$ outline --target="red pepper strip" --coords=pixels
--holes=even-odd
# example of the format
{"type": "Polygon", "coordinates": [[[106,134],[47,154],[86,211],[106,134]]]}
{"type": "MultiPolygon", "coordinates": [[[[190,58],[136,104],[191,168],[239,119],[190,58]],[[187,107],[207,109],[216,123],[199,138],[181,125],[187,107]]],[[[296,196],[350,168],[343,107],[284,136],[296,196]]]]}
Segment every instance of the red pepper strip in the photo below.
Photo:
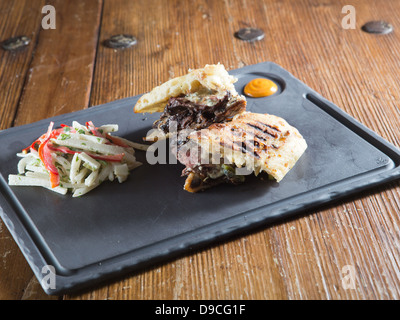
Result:
{"type": "Polygon", "coordinates": [[[88,155],[95,159],[107,161],[114,162],[121,162],[123,158],[125,155],[124,153],[113,155],[103,155],[88,153],[86,152],[88,155]]]}
{"type": "Polygon", "coordinates": [[[52,160],[51,152],[48,145],[47,141],[41,144],[40,144],[38,152],[39,156],[45,167],[49,172],[50,174],[51,187],[53,188],[59,185],[59,181],[60,181],[58,170],[53,163],[53,158],[52,160]]]}
{"type": "Polygon", "coordinates": [[[50,138],[54,138],[58,137],[58,135],[62,133],[64,127],[67,127],[67,125],[61,124],[61,128],[53,130],[52,129],[52,128],[54,124],[55,123],[51,122],[47,132],[48,133],[44,134],[37,139],[29,146],[23,149],[22,152],[26,152],[29,150],[33,150],[31,149],[38,151],[35,149],[35,145],[38,143],[42,143],[50,139],[50,138]]]}
{"type": "Polygon", "coordinates": [[[41,136],[39,139],[42,139],[43,137],[43,141],[42,142],[48,141],[50,138],[50,136],[53,130],[54,122],[50,122],[50,124],[48,128],[48,130],[46,134],[41,136]]]}
{"type": "Polygon", "coordinates": [[[57,128],[59,129],[54,129],[51,133],[49,139],[53,138],[57,138],[61,133],[64,133],[64,128],[57,128]]]}
{"type": "Polygon", "coordinates": [[[128,145],[119,138],[111,135],[107,133],[106,136],[106,138],[110,140],[113,144],[126,148],[129,147],[128,145]]]}
{"type": "Polygon", "coordinates": [[[60,146],[56,147],[52,144],[50,144],[52,143],[48,144],[49,149],[53,151],[59,151],[57,152],[72,154],[78,153],[80,152],[74,151],[72,150],[67,147],[60,146]]]}
{"type": "Polygon", "coordinates": [[[61,124],[60,126],[64,129],[65,128],[69,128],[70,130],[67,132],[64,130],[62,131],[65,133],[76,133],[76,130],[72,127],[65,124],[61,124]]]}
{"type": "Polygon", "coordinates": [[[123,147],[130,147],[122,141],[122,140],[117,137],[112,136],[109,134],[108,133],[104,134],[100,133],[101,132],[97,130],[99,129],[95,127],[92,121],[87,121],[86,124],[87,128],[91,131],[93,135],[100,137],[104,137],[106,138],[114,144],[123,147]]]}
{"type": "Polygon", "coordinates": [[[41,143],[41,141],[45,138],[46,134],[43,134],[41,137],[36,140],[29,146],[23,149],[22,152],[27,152],[28,150],[32,150],[32,149],[36,151],[38,150],[34,148],[37,143],[41,143]]]}
{"type": "Polygon", "coordinates": [[[88,121],[90,122],[86,122],[86,124],[87,128],[91,131],[93,135],[100,137],[103,137],[104,139],[104,135],[100,133],[94,125],[92,121],[88,121]]]}
{"type": "Polygon", "coordinates": [[[25,153],[29,151],[27,150],[37,150],[34,148],[37,142],[38,143],[41,141],[38,139],[36,140],[29,146],[23,149],[22,152],[25,153]]]}
{"type": "MultiPolygon", "coordinates": [[[[86,154],[95,159],[108,161],[113,162],[121,162],[124,156],[124,153],[119,154],[115,155],[104,155],[96,154],[88,152],[85,152],[86,154]]],[[[58,152],[70,154],[81,153],[81,151],[76,151],[72,150],[67,147],[61,146],[55,147],[53,144],[49,143],[48,146],[50,150],[54,151],[58,151],[58,152]]]]}
{"type": "Polygon", "coordinates": [[[46,134],[41,136],[39,140],[41,143],[38,150],[39,156],[45,167],[50,175],[51,187],[53,188],[58,186],[60,181],[58,170],[55,166],[51,154],[51,150],[49,149],[48,142],[50,138],[55,137],[59,135],[61,131],[60,129],[54,130],[52,129],[54,124],[52,121],[49,126],[46,134]]]}

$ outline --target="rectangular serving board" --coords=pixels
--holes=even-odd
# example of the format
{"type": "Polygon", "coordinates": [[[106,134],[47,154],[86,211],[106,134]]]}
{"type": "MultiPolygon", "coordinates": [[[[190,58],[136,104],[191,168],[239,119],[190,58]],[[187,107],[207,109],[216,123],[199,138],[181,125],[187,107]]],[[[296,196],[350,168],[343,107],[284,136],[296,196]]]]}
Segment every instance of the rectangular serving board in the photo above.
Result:
{"type": "Polygon", "coordinates": [[[62,123],[69,124],[74,120],[84,123],[91,120],[97,125],[117,123],[119,127],[118,135],[139,143],[161,114],[133,114],[133,107],[140,96],[124,99],[2,131],[0,135],[2,150],[0,157],[0,212],[3,220],[47,294],[58,295],[88,288],[113,278],[156,265],[203,247],[272,223],[304,213],[321,205],[399,178],[400,153],[398,149],[358,122],[338,107],[318,94],[281,67],[269,61],[230,71],[238,80],[235,87],[242,94],[244,85],[252,79],[262,77],[271,79],[279,85],[278,93],[266,98],[247,98],[249,111],[273,114],[282,117],[299,130],[308,143],[308,148],[295,166],[280,183],[249,176],[244,184],[238,186],[222,185],[194,195],[183,190],[184,179],[181,175],[182,164],[159,163],[152,165],[146,161],[146,151],[136,151],[137,158],[145,164],[131,172],[125,183],[107,182],[82,197],[72,199],[71,194],[61,195],[39,187],[10,187],[7,183],[8,175],[17,172],[17,153],[46,131],[50,121],[54,121],[56,127],[62,123]],[[49,282],[49,270],[53,270],[53,282],[49,282]]]}

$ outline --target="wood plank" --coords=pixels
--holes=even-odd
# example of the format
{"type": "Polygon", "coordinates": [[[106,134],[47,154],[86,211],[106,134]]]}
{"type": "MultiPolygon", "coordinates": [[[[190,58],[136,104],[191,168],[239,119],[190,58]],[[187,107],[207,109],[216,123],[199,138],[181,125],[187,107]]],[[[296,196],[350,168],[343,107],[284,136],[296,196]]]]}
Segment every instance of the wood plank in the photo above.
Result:
{"type": "Polygon", "coordinates": [[[229,37],[206,37],[219,32],[227,34],[227,19],[224,13],[224,7],[217,3],[210,1],[196,1],[195,6],[187,1],[147,1],[145,6],[135,1],[118,0],[114,1],[105,1],[101,30],[101,42],[116,34],[130,34],[136,37],[138,41],[136,46],[123,50],[114,50],[101,45],[98,51],[95,78],[90,105],[97,105],[146,92],[150,90],[155,86],[173,77],[187,72],[189,68],[196,68],[201,67],[208,63],[225,63],[227,68],[235,67],[229,37]],[[228,54],[228,56],[218,55],[220,51],[228,54]]]}
{"type": "MultiPolygon", "coordinates": [[[[39,32],[39,28],[42,17],[40,10],[35,10],[44,6],[44,1],[40,0],[28,0],[24,1],[0,1],[0,13],[3,18],[0,21],[0,42],[13,37],[25,35],[31,39],[30,45],[16,52],[6,51],[0,48],[0,129],[6,129],[12,126],[14,118],[22,91],[35,48],[39,32]]],[[[23,297],[27,284],[32,279],[33,274],[14,240],[8,231],[2,220],[0,220],[0,300],[19,299],[23,297]]],[[[37,297],[44,296],[38,293],[37,297]]]]}
{"type": "Polygon", "coordinates": [[[57,13],[56,29],[41,30],[34,58],[31,64],[26,85],[19,105],[15,120],[15,125],[20,125],[37,121],[46,118],[87,108],[91,90],[95,56],[98,40],[98,35],[102,4],[102,0],[80,1],[76,0],[72,1],[53,0],[48,3],[53,5],[57,13]]]}
{"type": "Polygon", "coordinates": [[[24,1],[0,1],[0,11],[2,18],[0,21],[0,41],[2,42],[10,38],[25,35],[31,39],[30,45],[21,50],[14,52],[0,49],[0,130],[11,127],[23,88],[31,59],[33,53],[35,48],[40,25],[42,17],[40,10],[35,10],[44,6],[44,0],[37,0],[31,1],[28,0],[24,1]]]}
{"type": "MultiPolygon", "coordinates": [[[[32,43],[23,52],[11,53],[0,51],[0,70],[2,77],[0,82],[1,108],[1,124],[3,128],[29,123],[60,114],[87,108],[90,94],[102,5],[102,1],[49,1],[45,3],[55,6],[56,12],[56,30],[50,29],[46,30],[41,28],[41,21],[44,16],[41,11],[45,1],[4,1],[0,3],[0,9],[8,18],[2,21],[1,27],[5,30],[3,34],[7,36],[25,34],[32,37],[32,43]]],[[[46,296],[5,226],[1,222],[0,235],[0,251],[2,255],[0,285],[0,299],[53,299],[58,297],[46,296]]]]}

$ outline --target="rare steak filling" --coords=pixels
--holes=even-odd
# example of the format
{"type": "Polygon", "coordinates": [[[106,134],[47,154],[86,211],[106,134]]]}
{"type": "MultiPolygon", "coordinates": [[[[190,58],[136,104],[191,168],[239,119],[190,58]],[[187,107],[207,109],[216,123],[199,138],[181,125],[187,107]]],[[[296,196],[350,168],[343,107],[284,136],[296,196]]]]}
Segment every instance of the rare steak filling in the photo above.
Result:
{"type": "Polygon", "coordinates": [[[191,192],[195,192],[206,189],[220,183],[228,183],[236,185],[243,183],[245,179],[245,176],[236,174],[236,165],[225,163],[223,158],[219,159],[216,164],[212,160],[212,155],[210,154],[208,159],[199,159],[201,152],[201,148],[192,144],[194,142],[186,140],[187,141],[178,141],[177,145],[177,149],[173,148],[173,152],[181,163],[186,166],[182,172],[182,176],[186,176],[188,177],[185,184],[185,189],[191,192]]]}
{"type": "Polygon", "coordinates": [[[219,123],[228,120],[238,113],[245,111],[246,103],[244,100],[231,97],[231,95],[228,91],[224,96],[220,97],[213,95],[209,92],[201,93],[202,92],[184,96],[172,97],[169,100],[160,119],[153,124],[153,128],[158,129],[166,133],[173,131],[179,131],[183,129],[189,129],[198,130],[207,127],[213,123],[219,123]]]}

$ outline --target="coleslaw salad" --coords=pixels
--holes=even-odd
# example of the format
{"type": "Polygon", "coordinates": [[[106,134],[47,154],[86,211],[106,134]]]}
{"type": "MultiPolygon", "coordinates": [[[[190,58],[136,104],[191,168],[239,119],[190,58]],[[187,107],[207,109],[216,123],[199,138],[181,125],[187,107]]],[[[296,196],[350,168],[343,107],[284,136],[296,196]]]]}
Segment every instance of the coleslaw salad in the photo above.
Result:
{"type": "Polygon", "coordinates": [[[54,123],[50,122],[47,132],[37,139],[31,145],[24,149],[16,155],[21,158],[18,163],[18,174],[10,174],[8,180],[9,186],[40,186],[61,194],[66,194],[71,191],[73,197],[82,196],[97,187],[106,180],[112,181],[116,179],[121,183],[128,178],[130,171],[143,164],[135,158],[135,149],[146,150],[148,146],[130,141],[112,134],[118,130],[118,124],[109,124],[96,127],[91,120],[83,125],[74,120],[71,126],[62,124],[60,128],[54,129],[54,123]]]}

